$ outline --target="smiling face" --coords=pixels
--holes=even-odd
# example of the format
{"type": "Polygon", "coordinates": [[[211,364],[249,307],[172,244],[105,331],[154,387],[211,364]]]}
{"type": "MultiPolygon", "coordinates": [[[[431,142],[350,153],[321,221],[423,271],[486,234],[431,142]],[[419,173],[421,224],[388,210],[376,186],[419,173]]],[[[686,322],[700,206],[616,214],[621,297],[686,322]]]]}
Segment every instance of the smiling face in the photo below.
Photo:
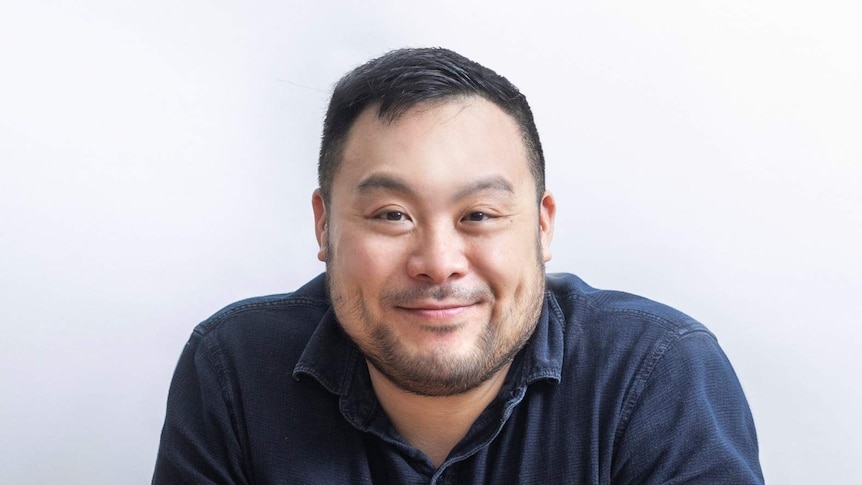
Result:
{"type": "Polygon", "coordinates": [[[313,200],[320,259],[326,261],[330,297],[339,322],[375,369],[401,389],[423,395],[454,395],[475,388],[499,372],[523,346],[537,325],[544,294],[544,262],[548,260],[555,206],[552,197],[546,193],[537,204],[536,186],[520,131],[514,120],[497,106],[477,96],[417,105],[392,123],[378,118],[375,105],[365,109],[351,128],[327,205],[316,191],[313,200]]]}

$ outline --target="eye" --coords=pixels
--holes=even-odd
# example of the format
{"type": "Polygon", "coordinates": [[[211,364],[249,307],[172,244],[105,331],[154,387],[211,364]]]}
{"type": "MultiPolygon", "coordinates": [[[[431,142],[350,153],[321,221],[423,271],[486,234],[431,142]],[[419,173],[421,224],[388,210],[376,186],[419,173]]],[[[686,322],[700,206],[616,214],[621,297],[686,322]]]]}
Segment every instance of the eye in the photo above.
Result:
{"type": "Polygon", "coordinates": [[[403,209],[402,207],[390,206],[391,207],[382,208],[370,216],[374,220],[383,222],[402,223],[411,221],[411,217],[408,211],[398,209],[403,209]]]}
{"type": "Polygon", "coordinates": [[[487,219],[489,217],[483,212],[479,211],[475,211],[468,214],[465,219],[468,221],[475,222],[479,222],[487,219]]]}

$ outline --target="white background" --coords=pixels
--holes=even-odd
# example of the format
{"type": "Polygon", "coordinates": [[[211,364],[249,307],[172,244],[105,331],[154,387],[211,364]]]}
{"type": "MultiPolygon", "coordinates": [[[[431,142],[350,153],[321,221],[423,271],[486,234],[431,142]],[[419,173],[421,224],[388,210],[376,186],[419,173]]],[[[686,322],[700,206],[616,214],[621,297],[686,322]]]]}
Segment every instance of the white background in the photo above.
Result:
{"type": "Polygon", "coordinates": [[[169,381],[180,352],[194,325],[227,303],[248,296],[289,291],[324,269],[316,260],[310,207],[321,122],[331,85],[348,69],[393,47],[447,45],[505,75],[529,97],[545,145],[550,189],[557,195],[559,210],[551,271],[573,271],[597,287],[624,289],[668,303],[705,322],[718,336],[746,389],[759,431],[763,468],[771,484],[849,483],[858,479],[862,442],[860,372],[862,296],[862,59],[859,3],[763,0],[570,2],[568,7],[511,2],[185,1],[6,2],[0,8],[0,442],[0,483],[147,483],[153,468],[169,381]]]}

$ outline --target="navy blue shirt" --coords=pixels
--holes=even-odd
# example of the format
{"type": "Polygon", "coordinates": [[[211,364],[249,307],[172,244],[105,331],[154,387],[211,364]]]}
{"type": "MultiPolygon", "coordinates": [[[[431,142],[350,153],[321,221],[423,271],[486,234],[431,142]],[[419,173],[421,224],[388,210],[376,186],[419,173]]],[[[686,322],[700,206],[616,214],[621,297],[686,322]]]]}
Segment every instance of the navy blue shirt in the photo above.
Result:
{"type": "Polygon", "coordinates": [[[401,438],[376,400],[363,356],[338,324],[326,294],[323,274],[292,294],[255,298],[233,304],[197,326],[181,356],[172,382],[153,483],[283,484],[324,483],[435,484],[453,483],[632,484],[673,483],[739,484],[762,483],[755,430],[749,408],[733,369],[712,335],[703,325],[672,308],[626,293],[593,289],[572,274],[547,275],[547,290],[540,321],[528,344],[514,359],[502,389],[439,468],[401,438]]]}

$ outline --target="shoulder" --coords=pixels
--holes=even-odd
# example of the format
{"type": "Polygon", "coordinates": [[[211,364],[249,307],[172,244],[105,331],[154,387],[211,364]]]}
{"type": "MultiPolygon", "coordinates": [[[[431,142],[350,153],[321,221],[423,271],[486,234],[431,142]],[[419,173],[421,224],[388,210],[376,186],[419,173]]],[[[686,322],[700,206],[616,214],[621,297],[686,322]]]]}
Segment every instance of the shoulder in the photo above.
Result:
{"type": "Polygon", "coordinates": [[[757,457],[757,442],[753,422],[744,394],[730,363],[713,335],[704,325],[682,312],[663,304],[633,294],[592,288],[574,275],[556,274],[547,276],[549,310],[560,324],[565,341],[564,379],[560,382],[570,404],[566,409],[581,409],[583,421],[607,423],[597,434],[604,450],[615,458],[610,472],[618,481],[628,483],[663,483],[673,477],[686,476],[699,483],[762,483],[757,457]]]}
{"type": "Polygon", "coordinates": [[[223,308],[196,326],[192,334],[189,344],[209,354],[261,354],[270,352],[298,354],[302,350],[323,316],[331,306],[325,291],[324,275],[320,275],[306,284],[295,292],[250,298],[235,302],[223,308]]]}
{"type": "Polygon", "coordinates": [[[587,335],[595,333],[600,335],[609,332],[627,334],[641,334],[645,332],[652,334],[680,337],[687,334],[702,332],[711,335],[706,327],[695,319],[680,311],[667,305],[636,295],[620,291],[597,289],[590,286],[575,275],[565,273],[547,274],[547,288],[554,302],[557,306],[558,315],[569,330],[587,335]]]}
{"type": "Polygon", "coordinates": [[[195,332],[202,335],[214,332],[222,331],[222,327],[234,325],[253,325],[258,321],[276,320],[285,325],[295,325],[303,323],[309,317],[322,315],[330,305],[324,289],[324,275],[320,275],[294,292],[248,298],[229,304],[205,320],[196,327],[195,332]]]}
{"type": "MultiPolygon", "coordinates": [[[[670,365],[687,368],[695,364],[708,364],[726,361],[714,335],[701,323],[686,314],[667,305],[629,293],[592,288],[573,274],[554,274],[547,277],[550,306],[562,328],[565,342],[564,368],[569,369],[571,377],[616,398],[613,408],[622,409],[636,401],[644,387],[659,374],[653,374],[657,367],[670,365]]],[[[673,385],[671,379],[665,384],[673,385]]]]}

